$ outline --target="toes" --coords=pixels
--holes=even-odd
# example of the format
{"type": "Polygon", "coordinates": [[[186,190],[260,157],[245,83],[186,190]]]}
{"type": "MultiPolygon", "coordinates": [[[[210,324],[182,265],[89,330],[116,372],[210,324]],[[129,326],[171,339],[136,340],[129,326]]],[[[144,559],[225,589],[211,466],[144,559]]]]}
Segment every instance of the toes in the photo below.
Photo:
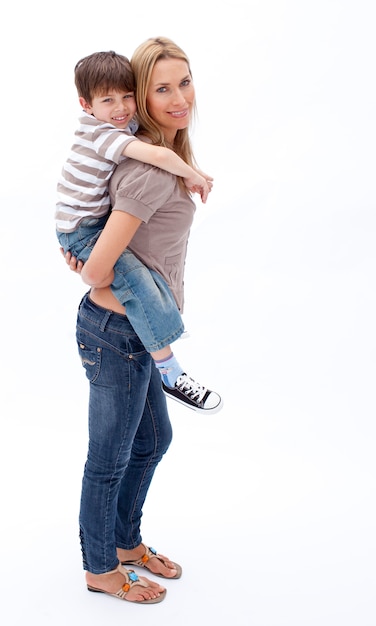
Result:
{"type": "Polygon", "coordinates": [[[136,585],[128,592],[128,599],[131,601],[141,602],[145,600],[158,598],[165,590],[165,588],[158,584],[144,577],[139,577],[143,583],[147,584],[147,587],[136,585]]]}
{"type": "Polygon", "coordinates": [[[166,589],[158,583],[151,580],[143,576],[141,576],[138,578],[148,585],[147,586],[146,589],[151,589],[159,593],[163,592],[166,589]]]}

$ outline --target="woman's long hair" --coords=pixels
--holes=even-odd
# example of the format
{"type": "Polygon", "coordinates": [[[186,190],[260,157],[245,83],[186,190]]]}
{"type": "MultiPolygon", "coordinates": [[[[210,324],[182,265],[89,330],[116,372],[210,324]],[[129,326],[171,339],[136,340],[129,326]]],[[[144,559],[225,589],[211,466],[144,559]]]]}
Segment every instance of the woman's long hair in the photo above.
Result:
{"type": "Polygon", "coordinates": [[[191,166],[195,163],[189,132],[189,127],[177,130],[173,146],[167,144],[163,132],[151,117],[148,112],[147,107],[147,96],[152,72],[158,60],[171,58],[180,59],[186,62],[191,75],[189,60],[185,53],[170,39],[163,37],[149,38],[135,50],[131,60],[131,65],[135,76],[136,86],[137,118],[140,132],[146,134],[151,140],[153,144],[164,146],[171,148],[187,163],[191,166]]]}

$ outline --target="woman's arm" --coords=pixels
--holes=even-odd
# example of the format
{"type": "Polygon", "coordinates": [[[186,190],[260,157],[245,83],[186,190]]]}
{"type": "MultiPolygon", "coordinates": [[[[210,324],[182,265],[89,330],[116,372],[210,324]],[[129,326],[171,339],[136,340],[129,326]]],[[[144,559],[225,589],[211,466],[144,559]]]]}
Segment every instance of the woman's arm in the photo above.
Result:
{"type": "Polygon", "coordinates": [[[84,282],[92,287],[99,288],[105,287],[109,285],[113,282],[114,274],[114,265],[131,240],[133,236],[142,222],[142,220],[122,211],[112,211],[101,234],[98,239],[88,259],[82,268],[81,272],[81,276],[84,282]]]}

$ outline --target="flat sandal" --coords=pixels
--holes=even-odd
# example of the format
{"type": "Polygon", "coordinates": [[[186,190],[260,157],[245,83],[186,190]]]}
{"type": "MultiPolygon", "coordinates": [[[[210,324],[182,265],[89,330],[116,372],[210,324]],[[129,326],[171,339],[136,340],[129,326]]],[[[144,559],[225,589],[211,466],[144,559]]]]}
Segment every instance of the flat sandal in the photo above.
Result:
{"type": "Polygon", "coordinates": [[[156,558],[167,567],[165,560],[166,557],[159,555],[155,549],[151,547],[148,547],[142,544],[145,550],[144,555],[140,559],[131,561],[121,561],[122,565],[129,566],[136,566],[148,569],[149,572],[154,575],[166,579],[171,580],[180,578],[182,574],[182,568],[178,563],[172,562],[174,567],[177,571],[176,576],[170,577],[157,573],[151,571],[147,565],[147,564],[152,558],[156,558]]]}
{"type": "Polygon", "coordinates": [[[154,598],[146,599],[140,601],[134,600],[128,600],[127,594],[132,587],[137,586],[148,588],[149,586],[145,581],[141,580],[133,570],[128,570],[121,564],[119,564],[116,569],[106,573],[110,574],[118,571],[125,577],[126,581],[116,593],[111,593],[87,584],[87,589],[92,592],[102,593],[127,601],[140,604],[152,604],[161,602],[166,597],[166,588],[158,597],[154,598]]]}

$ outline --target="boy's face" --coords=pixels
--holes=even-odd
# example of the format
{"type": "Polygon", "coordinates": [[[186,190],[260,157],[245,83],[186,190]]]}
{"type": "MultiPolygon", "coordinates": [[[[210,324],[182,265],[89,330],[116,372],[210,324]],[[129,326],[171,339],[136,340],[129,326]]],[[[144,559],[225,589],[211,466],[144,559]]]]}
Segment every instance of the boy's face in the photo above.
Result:
{"type": "Polygon", "coordinates": [[[112,91],[108,93],[100,96],[94,96],[90,106],[81,96],[79,99],[81,105],[85,112],[93,116],[100,121],[109,123],[121,129],[126,128],[135,114],[136,110],[136,105],[134,92],[124,92],[112,91]]]}

